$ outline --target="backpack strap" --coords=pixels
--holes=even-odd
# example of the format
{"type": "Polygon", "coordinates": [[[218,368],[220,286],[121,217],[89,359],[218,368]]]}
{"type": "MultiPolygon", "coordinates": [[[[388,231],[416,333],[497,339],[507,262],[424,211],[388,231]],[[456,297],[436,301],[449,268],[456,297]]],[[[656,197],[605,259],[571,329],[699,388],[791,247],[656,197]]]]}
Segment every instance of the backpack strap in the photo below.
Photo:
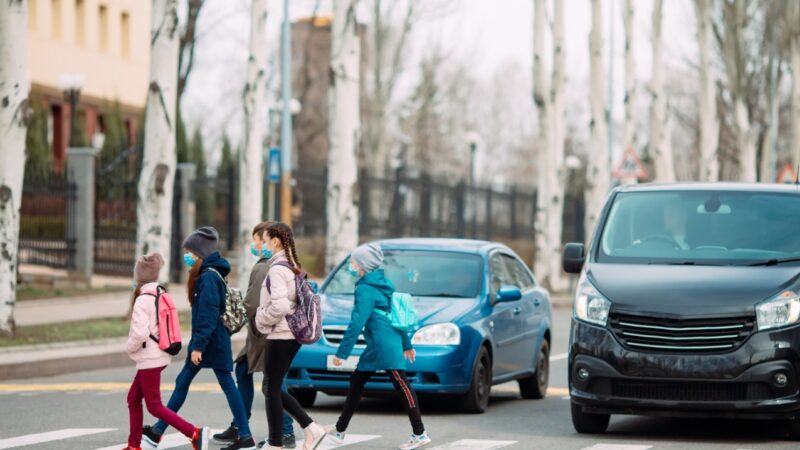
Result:
{"type": "Polygon", "coordinates": [[[227,285],[227,281],[226,278],[221,275],[216,269],[210,267],[205,270],[206,271],[210,271],[214,273],[227,285]]]}
{"type": "MultiPolygon", "coordinates": [[[[278,261],[273,264],[273,266],[280,266],[285,267],[293,271],[294,273],[295,268],[285,261],[278,261]]],[[[269,275],[269,271],[268,269],[266,280],[266,285],[267,291],[271,296],[271,283],[269,275]]]]}
{"type": "MultiPolygon", "coordinates": [[[[164,291],[166,293],[166,289],[159,285],[158,285],[155,293],[150,291],[146,292],[141,292],[141,295],[146,295],[154,297],[154,301],[156,313],[156,324],[158,327],[159,319],[158,308],[159,300],[164,291]]],[[[159,339],[152,334],[148,336],[157,343],[159,343],[159,339]]],[[[144,343],[142,347],[146,347],[146,343],[144,343]]]]}

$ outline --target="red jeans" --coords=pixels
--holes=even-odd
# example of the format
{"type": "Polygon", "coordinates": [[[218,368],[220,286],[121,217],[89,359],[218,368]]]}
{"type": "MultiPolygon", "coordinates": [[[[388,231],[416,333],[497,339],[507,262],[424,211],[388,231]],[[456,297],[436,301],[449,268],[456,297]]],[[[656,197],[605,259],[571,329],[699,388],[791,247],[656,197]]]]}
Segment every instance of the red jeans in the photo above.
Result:
{"type": "Polygon", "coordinates": [[[160,376],[165,367],[138,370],[128,394],[128,402],[130,421],[130,434],[128,440],[128,446],[139,449],[141,443],[143,424],[143,413],[142,400],[144,399],[148,412],[158,419],[162,420],[189,438],[192,438],[196,428],[192,425],[162,404],[160,389],[160,376]]]}

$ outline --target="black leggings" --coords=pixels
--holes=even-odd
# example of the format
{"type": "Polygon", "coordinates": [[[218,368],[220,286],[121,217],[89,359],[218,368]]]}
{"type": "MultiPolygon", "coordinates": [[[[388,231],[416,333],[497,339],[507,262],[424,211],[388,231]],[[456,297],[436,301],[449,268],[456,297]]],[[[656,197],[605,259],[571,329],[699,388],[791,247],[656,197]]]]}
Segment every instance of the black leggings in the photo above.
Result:
{"type": "Polygon", "coordinates": [[[266,398],[266,409],[269,432],[268,442],[270,446],[282,447],[282,436],[283,416],[284,408],[305,430],[313,421],[295,398],[287,392],[281,390],[281,386],[293,360],[300,348],[300,344],[292,340],[267,340],[265,351],[265,375],[262,390],[266,398]]]}
{"type": "MultiPolygon", "coordinates": [[[[401,400],[410,420],[414,434],[419,435],[423,434],[425,429],[423,424],[416,394],[407,379],[405,371],[401,370],[386,370],[394,386],[395,390],[400,396],[401,400]]],[[[375,373],[370,371],[356,371],[351,375],[349,389],[346,401],[341,415],[336,424],[336,431],[343,432],[346,430],[363,394],[364,386],[375,373]]]]}

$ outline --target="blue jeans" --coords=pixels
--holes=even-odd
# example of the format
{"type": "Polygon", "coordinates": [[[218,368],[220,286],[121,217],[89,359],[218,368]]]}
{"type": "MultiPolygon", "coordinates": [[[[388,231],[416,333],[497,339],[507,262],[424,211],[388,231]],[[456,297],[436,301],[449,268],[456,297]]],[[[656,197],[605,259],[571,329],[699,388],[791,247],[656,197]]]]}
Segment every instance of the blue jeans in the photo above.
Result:
{"type": "MultiPolygon", "coordinates": [[[[214,369],[217,380],[225,395],[229,406],[234,416],[234,422],[242,439],[248,439],[253,436],[249,428],[249,424],[242,398],[229,371],[214,369]]],[[[179,411],[186,399],[190,385],[201,369],[200,368],[186,363],[176,379],[174,390],[166,407],[175,412],[179,411]]],[[[164,421],[158,421],[153,428],[156,433],[163,434],[168,426],[164,421]]]]}
{"type": "MultiPolygon", "coordinates": [[[[236,364],[235,371],[238,388],[243,400],[248,421],[251,417],[252,407],[254,400],[255,393],[254,388],[254,377],[252,373],[249,373],[247,356],[244,356],[241,361],[236,364]]],[[[284,410],[283,417],[283,425],[282,429],[283,435],[294,435],[293,419],[284,410]]],[[[285,382],[281,389],[286,391],[285,382]]]]}

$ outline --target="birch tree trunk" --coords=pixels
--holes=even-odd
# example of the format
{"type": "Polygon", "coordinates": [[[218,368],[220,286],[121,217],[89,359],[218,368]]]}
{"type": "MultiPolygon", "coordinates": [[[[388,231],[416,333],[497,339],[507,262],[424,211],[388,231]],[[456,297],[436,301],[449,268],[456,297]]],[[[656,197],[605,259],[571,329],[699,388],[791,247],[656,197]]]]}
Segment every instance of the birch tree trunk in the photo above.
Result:
{"type": "Polygon", "coordinates": [[[634,122],[635,109],[637,98],[634,34],[635,12],[634,0],[625,0],[624,20],[625,40],[625,113],[623,149],[626,151],[630,149],[634,149],[636,134],[636,126],[634,122]]]}
{"type": "Polygon", "coordinates": [[[356,7],[359,0],[342,0],[334,2],[334,10],[332,27],[331,74],[329,97],[330,101],[329,127],[330,143],[328,162],[328,181],[326,215],[327,219],[326,236],[326,269],[330,270],[358,244],[358,201],[359,197],[357,163],[357,150],[359,142],[359,75],[360,49],[359,36],[356,19],[356,7]]]}
{"type": "Polygon", "coordinates": [[[179,49],[178,34],[177,0],[152,0],[151,19],[150,79],[147,97],[143,162],[138,188],[137,221],[137,237],[136,256],[158,251],[164,257],[165,263],[159,276],[159,281],[167,283],[170,264],[170,247],[172,228],[172,211],[176,154],[175,128],[179,49]]]}
{"type": "Polygon", "coordinates": [[[650,140],[655,172],[654,180],[658,182],[675,182],[675,177],[674,163],[671,148],[667,146],[666,125],[667,106],[664,85],[664,74],[662,40],[663,0],[655,0],[652,15],[652,70],[651,91],[652,95],[651,114],[651,135],[650,140]]]}
{"type": "Polygon", "coordinates": [[[239,244],[238,285],[244,292],[247,288],[252,258],[249,244],[253,227],[262,220],[264,162],[264,153],[263,149],[266,121],[266,94],[267,52],[266,44],[267,0],[252,0],[250,15],[250,31],[249,54],[247,66],[247,79],[243,91],[244,119],[245,119],[244,148],[239,157],[239,244]]]}
{"type": "Polygon", "coordinates": [[[591,74],[590,89],[591,110],[590,133],[590,150],[587,167],[586,208],[585,221],[586,243],[590,242],[599,216],[609,191],[610,182],[609,157],[608,149],[607,110],[605,92],[606,84],[603,61],[603,15],[602,10],[604,2],[600,0],[591,0],[592,14],[592,29],[590,35],[590,70],[591,74]]]}
{"type": "Polygon", "coordinates": [[[700,99],[699,103],[700,123],[700,167],[699,176],[701,181],[715,182],[719,180],[718,139],[719,129],[719,120],[717,114],[716,89],[711,58],[712,50],[712,17],[711,0],[695,0],[698,29],[698,42],[700,58],[700,99]]]}
{"type": "Polygon", "coordinates": [[[561,259],[564,198],[564,192],[567,182],[564,161],[565,131],[565,103],[564,99],[565,71],[565,6],[563,1],[554,1],[553,28],[553,70],[550,97],[551,136],[550,141],[551,168],[548,178],[551,200],[548,206],[548,261],[551,266],[549,272],[549,288],[554,292],[564,291],[566,287],[566,280],[562,275],[561,259]]]}
{"type": "Polygon", "coordinates": [[[549,133],[550,123],[545,72],[544,54],[545,46],[544,40],[546,24],[545,9],[545,0],[534,0],[533,87],[533,101],[537,111],[538,119],[538,144],[537,196],[534,232],[536,252],[535,271],[538,278],[547,285],[551,274],[550,253],[549,218],[551,193],[550,175],[553,170],[551,162],[551,144],[549,133]]]}
{"type": "Polygon", "coordinates": [[[15,329],[14,312],[16,293],[20,215],[24,170],[26,155],[25,144],[29,115],[29,82],[27,75],[27,0],[0,0],[0,100],[0,128],[1,132],[0,145],[0,335],[12,335],[15,329]]]}
{"type": "MultiPolygon", "coordinates": [[[[800,167],[800,32],[793,37],[790,48],[791,54],[792,87],[792,94],[791,101],[792,107],[791,112],[792,134],[792,167],[796,172],[800,167]]],[[[800,14],[797,14],[797,20],[800,21],[800,14]]]]}
{"type": "Polygon", "coordinates": [[[775,180],[775,172],[777,159],[775,154],[778,135],[779,121],[779,101],[777,98],[777,89],[780,85],[779,66],[780,62],[774,54],[769,54],[770,61],[767,67],[768,70],[766,91],[767,97],[767,125],[761,147],[761,156],[759,172],[758,176],[761,183],[773,183],[775,180]]]}

